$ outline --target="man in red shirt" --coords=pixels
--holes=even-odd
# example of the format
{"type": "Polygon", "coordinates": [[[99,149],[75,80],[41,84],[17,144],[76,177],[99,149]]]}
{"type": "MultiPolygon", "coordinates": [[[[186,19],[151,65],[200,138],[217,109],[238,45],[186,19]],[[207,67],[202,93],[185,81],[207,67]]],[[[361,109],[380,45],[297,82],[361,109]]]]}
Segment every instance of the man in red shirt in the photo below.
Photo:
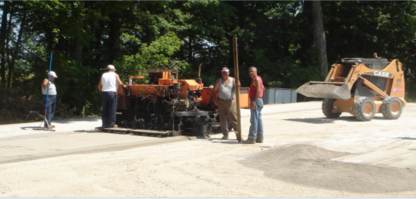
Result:
{"type": "Polygon", "coordinates": [[[243,144],[248,144],[263,143],[264,136],[263,129],[263,124],[261,116],[261,111],[264,105],[262,99],[264,87],[263,82],[261,77],[257,75],[257,68],[253,66],[249,68],[249,74],[252,79],[250,86],[249,99],[250,97],[250,110],[251,114],[250,121],[251,125],[250,126],[248,139],[243,141],[243,144]]]}

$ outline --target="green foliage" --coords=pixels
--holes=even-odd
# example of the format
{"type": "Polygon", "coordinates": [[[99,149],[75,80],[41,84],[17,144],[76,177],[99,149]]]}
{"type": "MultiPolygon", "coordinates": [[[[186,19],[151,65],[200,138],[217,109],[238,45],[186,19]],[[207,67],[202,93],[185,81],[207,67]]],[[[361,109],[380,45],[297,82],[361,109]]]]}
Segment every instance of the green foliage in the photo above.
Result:
{"type": "MultiPolygon", "coordinates": [[[[153,69],[168,68],[181,69],[186,70],[187,64],[183,62],[179,61],[172,60],[171,57],[173,53],[179,50],[183,42],[179,40],[175,33],[170,31],[153,42],[149,45],[145,44],[141,45],[139,52],[134,55],[124,55],[121,61],[115,62],[115,66],[121,71],[124,76],[122,77],[127,77],[129,74],[136,73],[141,69],[153,69]]],[[[140,43],[139,39],[134,41],[140,43]]]]}
{"type": "MultiPolygon", "coordinates": [[[[256,66],[266,85],[272,87],[296,88],[306,82],[313,80],[324,80],[319,71],[318,53],[313,40],[312,2],[308,1],[215,1],[211,0],[199,1],[125,1],[118,2],[96,1],[55,1],[7,1],[0,3],[0,9],[7,12],[9,16],[5,29],[0,34],[5,43],[0,68],[0,79],[8,74],[14,60],[11,89],[22,89],[25,96],[40,95],[40,82],[45,78],[49,67],[50,53],[54,53],[52,68],[60,76],[56,81],[58,92],[58,98],[72,110],[76,106],[78,115],[84,106],[98,114],[101,101],[97,86],[103,69],[109,64],[115,65],[122,81],[126,82],[129,76],[138,74],[140,69],[174,68],[180,70],[180,78],[197,78],[198,66],[202,63],[201,77],[205,86],[213,85],[216,79],[220,77],[220,69],[225,66],[231,69],[231,76],[235,76],[232,43],[232,38],[237,36],[241,86],[249,86],[251,80],[247,73],[249,66],[256,66]],[[24,18],[26,24],[21,36],[21,45],[17,45],[19,31],[24,18]]],[[[399,58],[406,73],[406,91],[408,100],[415,98],[415,75],[416,67],[414,57],[416,53],[416,6],[413,2],[375,1],[321,1],[326,38],[328,65],[338,62],[344,57],[370,57],[374,51],[381,57],[390,59],[399,58]]]]}

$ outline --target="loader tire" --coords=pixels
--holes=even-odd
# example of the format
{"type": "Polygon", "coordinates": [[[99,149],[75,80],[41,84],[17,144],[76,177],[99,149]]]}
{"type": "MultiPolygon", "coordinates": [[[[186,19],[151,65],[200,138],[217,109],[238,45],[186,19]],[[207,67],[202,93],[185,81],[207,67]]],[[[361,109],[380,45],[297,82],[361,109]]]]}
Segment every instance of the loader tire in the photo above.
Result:
{"type": "Polygon", "coordinates": [[[333,99],[325,98],[322,103],[322,110],[324,115],[328,118],[337,118],[341,115],[341,111],[340,113],[334,113],[332,112],[333,106],[333,102],[337,99],[333,99]]]}
{"type": "Polygon", "coordinates": [[[400,99],[396,97],[386,97],[383,101],[381,106],[380,108],[384,118],[389,119],[397,119],[401,116],[403,107],[400,99]]]}
{"type": "Polygon", "coordinates": [[[374,118],[375,112],[376,112],[376,108],[375,104],[373,100],[367,97],[359,97],[354,104],[354,115],[357,120],[364,121],[369,121],[374,118]]]}

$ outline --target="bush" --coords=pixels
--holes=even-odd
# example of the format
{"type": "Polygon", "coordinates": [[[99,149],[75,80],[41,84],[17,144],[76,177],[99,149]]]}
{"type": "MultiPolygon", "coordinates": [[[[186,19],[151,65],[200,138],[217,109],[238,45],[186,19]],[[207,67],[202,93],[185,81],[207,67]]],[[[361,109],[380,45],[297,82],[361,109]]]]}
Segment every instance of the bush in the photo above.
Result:
{"type": "MultiPolygon", "coordinates": [[[[27,95],[22,89],[18,89],[10,90],[0,89],[0,123],[13,123],[43,120],[45,107],[45,104],[43,104],[41,95],[27,95]]],[[[67,104],[63,104],[59,98],[58,99],[54,120],[74,117],[75,109],[69,109],[67,104]]]]}

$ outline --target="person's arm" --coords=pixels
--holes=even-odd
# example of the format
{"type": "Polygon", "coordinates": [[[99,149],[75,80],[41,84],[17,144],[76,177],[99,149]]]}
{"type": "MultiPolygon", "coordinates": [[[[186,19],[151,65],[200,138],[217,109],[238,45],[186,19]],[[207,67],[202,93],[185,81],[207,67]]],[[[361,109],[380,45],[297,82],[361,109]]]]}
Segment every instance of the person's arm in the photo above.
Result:
{"type": "Polygon", "coordinates": [[[101,76],[99,83],[97,87],[100,92],[102,91],[102,80],[101,82],[102,78],[101,76]]]}
{"type": "Polygon", "coordinates": [[[231,77],[234,81],[233,80],[234,84],[235,89],[236,88],[241,86],[241,84],[239,80],[237,85],[237,82],[234,80],[237,80],[233,77],[231,77]]]}
{"type": "MultiPolygon", "coordinates": [[[[240,87],[241,85],[240,81],[239,80],[237,85],[237,81],[236,83],[235,78],[233,78],[234,80],[234,88],[236,89],[240,87]]],[[[236,94],[234,94],[234,100],[236,100],[236,94]]]]}
{"type": "Polygon", "coordinates": [[[218,105],[217,93],[219,90],[218,91],[219,85],[219,78],[214,85],[214,86],[211,98],[213,99],[211,100],[214,100],[215,105],[219,106],[218,105]]]}
{"type": "Polygon", "coordinates": [[[42,85],[43,89],[44,89],[48,88],[50,84],[48,86],[48,80],[46,79],[44,79],[42,83],[42,85]]]}
{"type": "Polygon", "coordinates": [[[116,75],[117,83],[122,86],[124,86],[123,82],[121,81],[118,74],[114,74],[116,75]]]}
{"type": "Polygon", "coordinates": [[[263,86],[258,77],[257,76],[254,80],[253,84],[256,89],[255,99],[254,97],[253,102],[251,105],[251,109],[254,110],[256,109],[255,103],[256,103],[259,97],[261,90],[260,91],[261,86],[263,86]]]}

